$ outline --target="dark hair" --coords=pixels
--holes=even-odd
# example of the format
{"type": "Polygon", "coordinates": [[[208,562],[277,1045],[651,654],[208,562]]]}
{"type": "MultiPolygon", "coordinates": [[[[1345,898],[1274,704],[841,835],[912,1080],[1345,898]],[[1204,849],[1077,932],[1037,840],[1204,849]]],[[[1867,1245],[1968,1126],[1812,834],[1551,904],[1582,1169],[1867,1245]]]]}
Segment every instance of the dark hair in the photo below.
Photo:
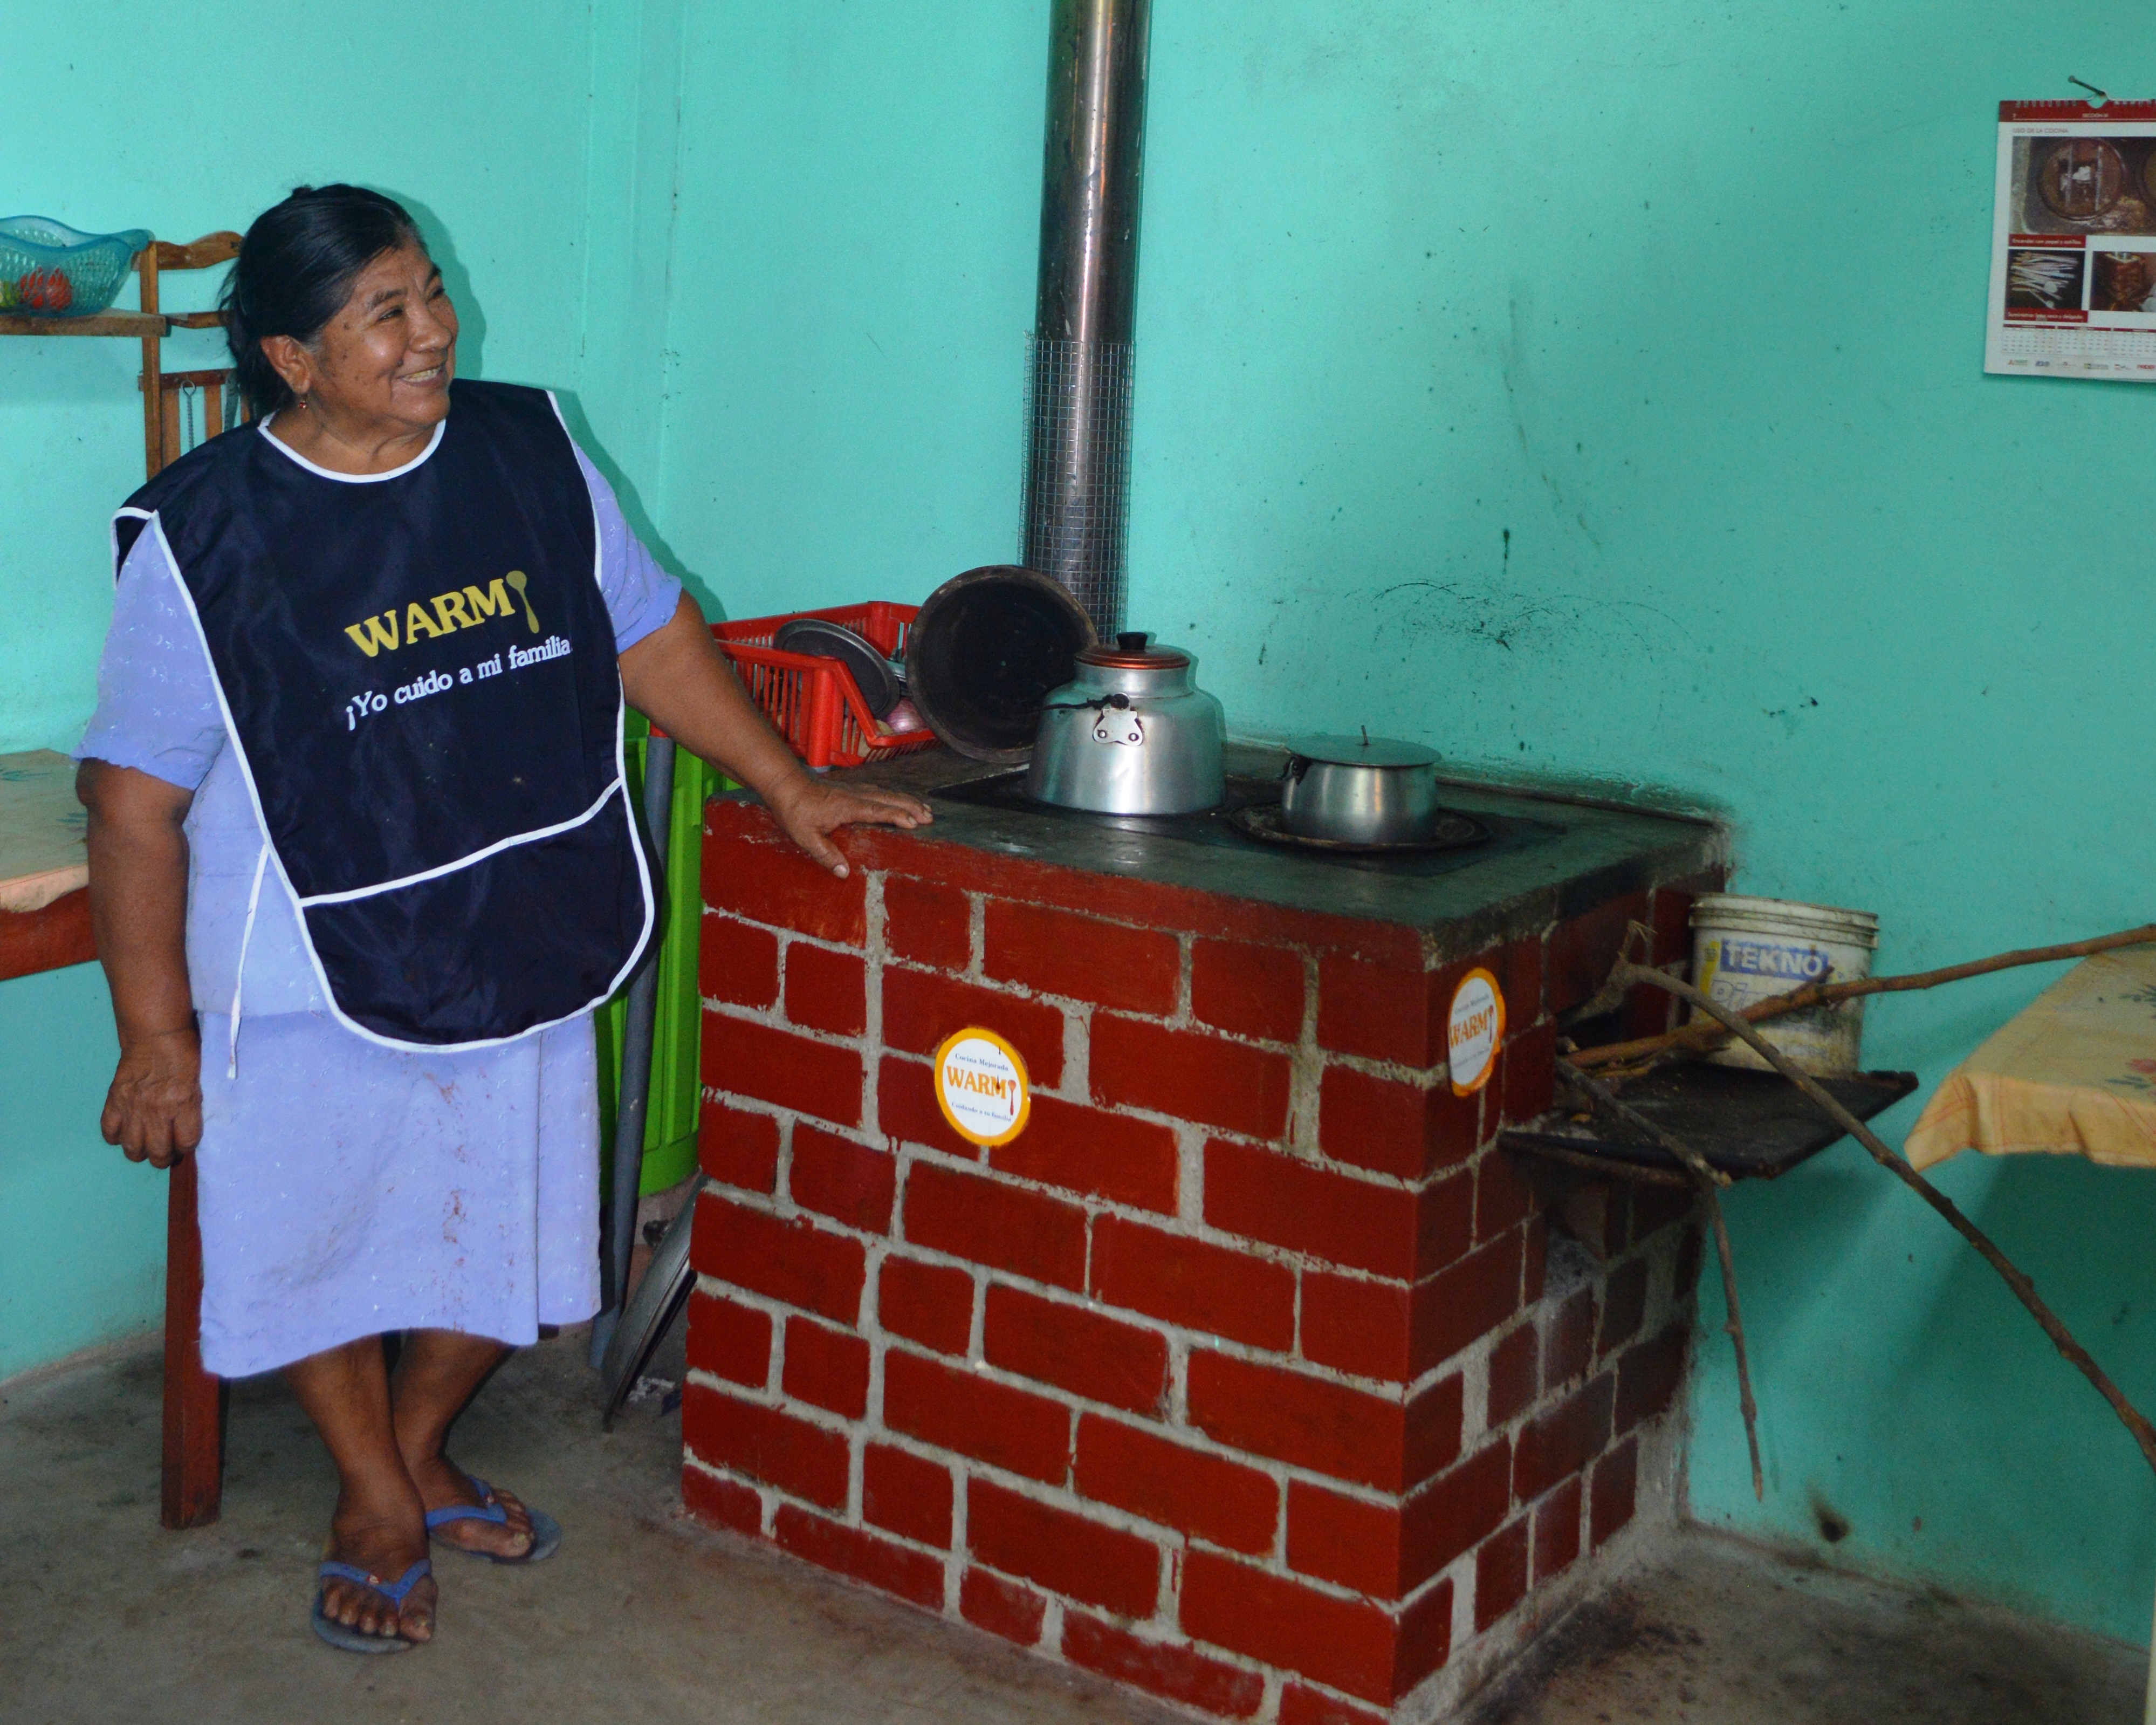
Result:
{"type": "Polygon", "coordinates": [[[377,256],[408,244],[425,247],[415,223],[402,205],[381,193],[348,184],[301,188],[257,217],[247,232],[219,300],[239,384],[254,416],[259,419],[292,402],[292,393],[260,349],[263,338],[281,335],[310,344],[347,300],[354,278],[377,256]]]}

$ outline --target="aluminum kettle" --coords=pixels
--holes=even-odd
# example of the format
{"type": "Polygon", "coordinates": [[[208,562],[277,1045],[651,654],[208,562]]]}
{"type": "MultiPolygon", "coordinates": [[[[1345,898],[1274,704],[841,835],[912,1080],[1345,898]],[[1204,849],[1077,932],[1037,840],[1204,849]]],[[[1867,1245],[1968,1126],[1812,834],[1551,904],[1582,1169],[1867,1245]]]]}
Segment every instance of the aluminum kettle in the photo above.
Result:
{"type": "Polygon", "coordinates": [[[1028,793],[1039,801],[1071,809],[1122,815],[1164,815],[1197,812],[1214,807],[1224,798],[1224,715],[1219,701],[1194,685],[1193,656],[1175,649],[1152,646],[1144,633],[1124,633],[1112,643],[1085,648],[1076,655],[1076,678],[1050,695],[1043,710],[1028,773],[1028,793]]]}

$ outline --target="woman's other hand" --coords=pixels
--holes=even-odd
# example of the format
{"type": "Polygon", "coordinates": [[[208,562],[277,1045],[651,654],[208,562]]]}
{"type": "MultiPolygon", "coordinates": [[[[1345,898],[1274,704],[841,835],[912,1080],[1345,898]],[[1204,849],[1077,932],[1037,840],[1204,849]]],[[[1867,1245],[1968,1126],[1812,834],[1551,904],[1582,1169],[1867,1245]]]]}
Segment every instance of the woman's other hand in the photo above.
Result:
{"type": "Polygon", "coordinates": [[[933,821],[928,805],[911,795],[872,788],[841,788],[801,773],[778,786],[767,800],[776,821],[790,839],[838,878],[846,878],[850,871],[847,862],[829,835],[840,826],[855,824],[890,825],[910,830],[933,821]]]}
{"type": "Polygon", "coordinates": [[[90,909],[96,948],[108,978],[121,1055],[100,1122],[105,1141],[123,1147],[129,1158],[165,1168],[197,1146],[202,1130],[198,1038],[184,951],[189,849],[183,824],[193,793],[139,770],[87,758],[77,773],[77,795],[87,809],[90,909]]]}
{"type": "Polygon", "coordinates": [[[194,1025],[138,1037],[125,1045],[100,1121],[105,1142],[121,1147],[128,1159],[164,1168],[196,1147],[202,1135],[199,1038],[194,1025]]]}

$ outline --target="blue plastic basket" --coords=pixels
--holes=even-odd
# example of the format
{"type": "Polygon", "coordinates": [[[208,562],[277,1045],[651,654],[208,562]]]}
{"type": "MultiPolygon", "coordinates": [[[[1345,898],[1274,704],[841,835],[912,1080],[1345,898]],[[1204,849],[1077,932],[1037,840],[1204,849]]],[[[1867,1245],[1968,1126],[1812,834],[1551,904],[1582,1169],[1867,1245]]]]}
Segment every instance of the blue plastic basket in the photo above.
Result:
{"type": "Polygon", "coordinates": [[[108,234],[87,234],[49,218],[19,216],[0,220],[0,311],[44,316],[87,316],[109,309],[128,274],[134,254],[151,242],[151,234],[141,229],[108,234]]]}

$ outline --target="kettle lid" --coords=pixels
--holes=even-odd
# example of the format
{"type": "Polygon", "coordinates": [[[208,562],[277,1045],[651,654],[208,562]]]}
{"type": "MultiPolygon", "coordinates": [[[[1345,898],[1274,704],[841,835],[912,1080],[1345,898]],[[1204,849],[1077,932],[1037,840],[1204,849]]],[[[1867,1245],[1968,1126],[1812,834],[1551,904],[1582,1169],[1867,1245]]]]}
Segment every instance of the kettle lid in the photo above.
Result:
{"type": "Polygon", "coordinates": [[[1152,646],[1151,635],[1142,631],[1123,631],[1116,635],[1113,644],[1097,644],[1083,648],[1075,656],[1080,664],[1112,669],[1133,670],[1173,670],[1190,665],[1190,655],[1173,648],[1152,646]]]}

